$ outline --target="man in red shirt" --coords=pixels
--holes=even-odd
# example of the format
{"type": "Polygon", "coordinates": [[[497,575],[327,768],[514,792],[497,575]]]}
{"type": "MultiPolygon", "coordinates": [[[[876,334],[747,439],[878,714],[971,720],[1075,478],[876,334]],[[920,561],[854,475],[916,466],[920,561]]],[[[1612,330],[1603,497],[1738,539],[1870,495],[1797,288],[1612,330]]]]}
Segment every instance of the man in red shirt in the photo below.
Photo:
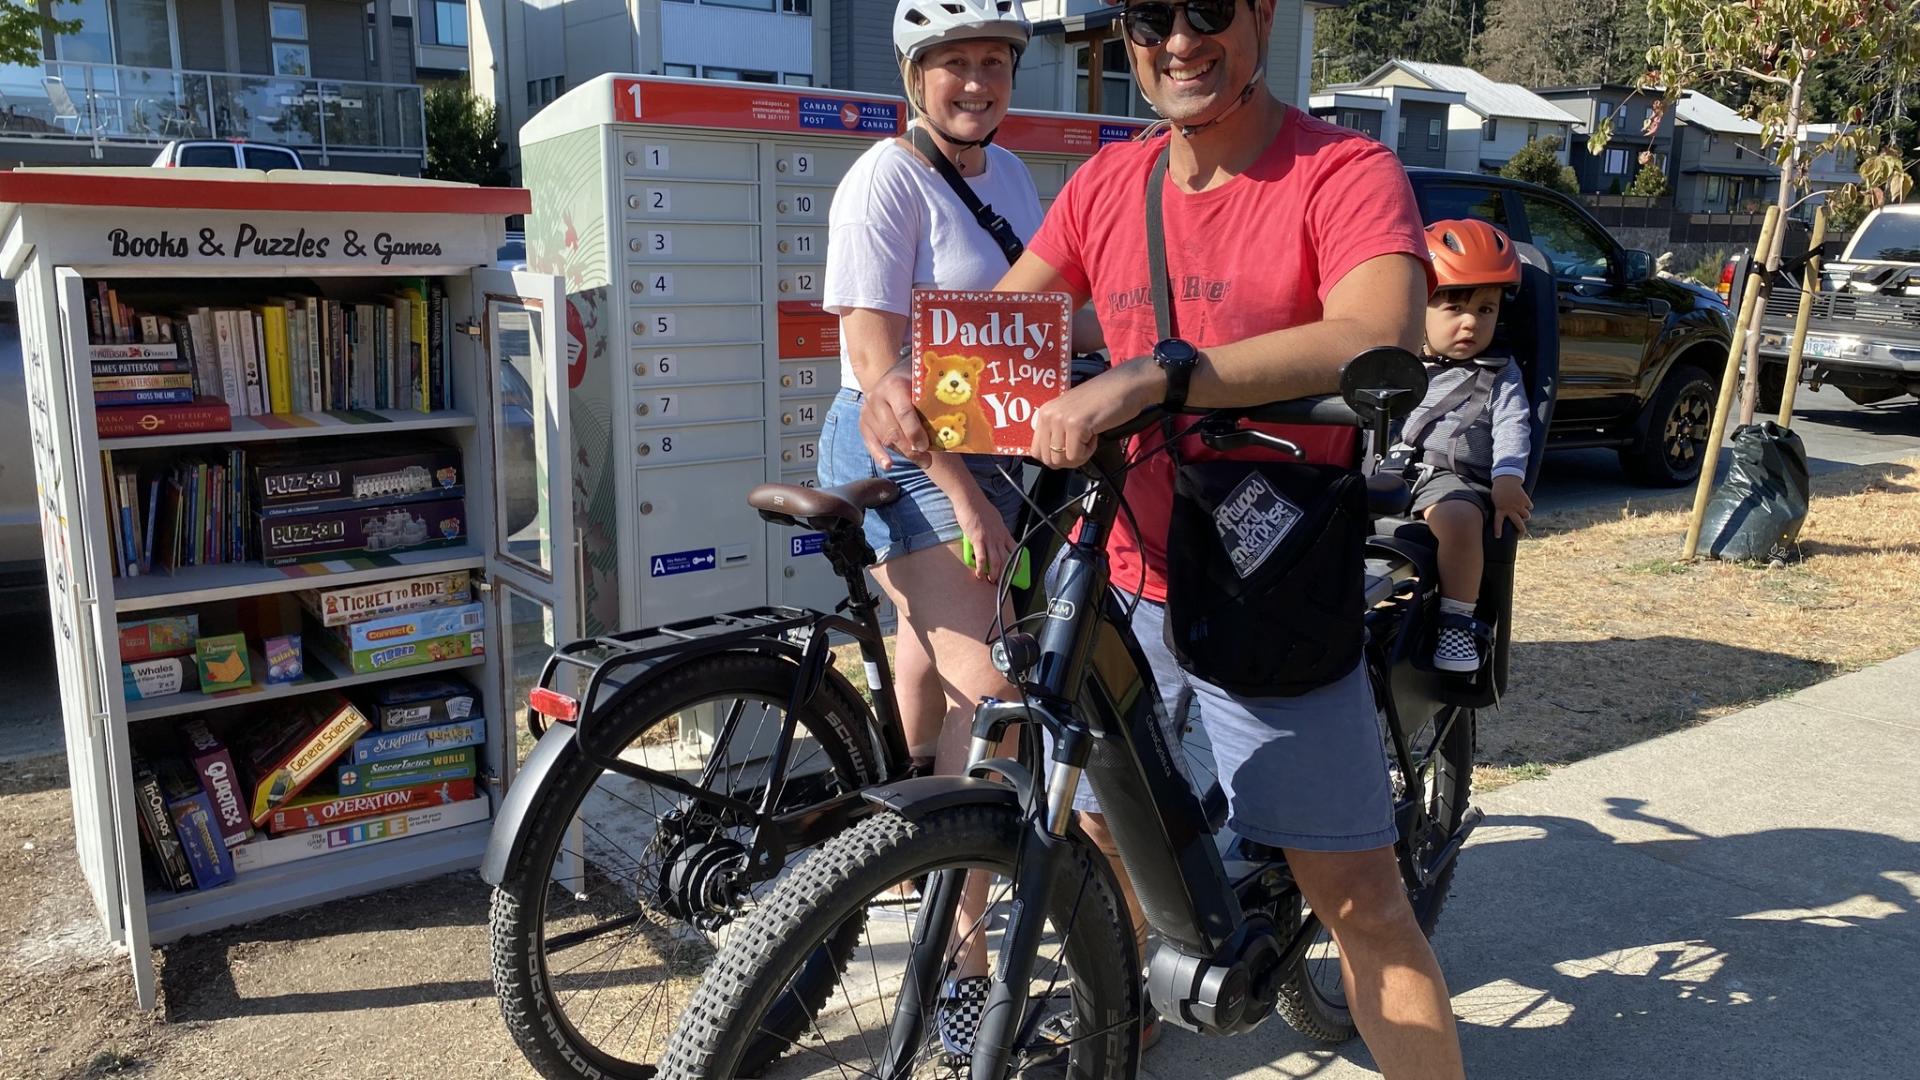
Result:
{"type": "MultiPolygon", "coordinates": [[[[1337,391],[1341,363],[1368,348],[1387,344],[1418,351],[1431,276],[1419,214],[1403,169],[1383,144],[1310,117],[1272,97],[1264,82],[1264,56],[1275,0],[1140,0],[1122,10],[1135,75],[1145,95],[1173,130],[1166,136],[1106,147],[1070,179],[1024,255],[998,286],[1013,291],[1065,291],[1097,312],[1115,367],[1036,412],[1031,456],[1051,467],[1075,467],[1090,457],[1098,435],[1163,402],[1232,408],[1337,391]],[[1158,342],[1148,279],[1145,191],[1149,170],[1164,147],[1170,154],[1162,201],[1174,326],[1182,341],[1158,342]]],[[[1138,523],[1117,521],[1109,551],[1115,585],[1146,582],[1134,629],[1164,697],[1189,686],[1215,753],[1237,834],[1282,848],[1305,897],[1338,939],[1354,1019],[1386,1078],[1448,1080],[1465,1075],[1448,995],[1436,960],[1411,911],[1393,854],[1391,797],[1371,695],[1361,668],[1324,688],[1294,697],[1248,698],[1197,680],[1175,665],[1160,636],[1174,470],[1166,454],[1130,472],[1125,493],[1138,523]]],[[[869,398],[861,423],[869,445],[923,455],[927,447],[902,378],[869,398]]],[[[1311,449],[1326,457],[1352,453],[1351,433],[1325,430],[1311,449]]]]}

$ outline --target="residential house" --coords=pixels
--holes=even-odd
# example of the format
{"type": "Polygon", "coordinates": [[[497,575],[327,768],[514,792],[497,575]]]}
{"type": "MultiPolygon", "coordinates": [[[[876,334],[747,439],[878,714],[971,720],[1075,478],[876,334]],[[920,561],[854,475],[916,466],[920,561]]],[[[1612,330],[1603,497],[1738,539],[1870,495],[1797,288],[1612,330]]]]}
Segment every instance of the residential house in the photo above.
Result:
{"type": "Polygon", "coordinates": [[[858,54],[863,63],[891,66],[891,38],[841,43],[829,38],[825,7],[849,0],[540,0],[469,0],[470,81],[476,94],[495,103],[513,174],[518,174],[517,132],[530,117],[571,88],[610,71],[792,85],[816,85],[831,56],[858,54]]]}
{"type": "Polygon", "coordinates": [[[1396,154],[1409,166],[1448,168],[1452,133],[1449,127],[1452,108],[1465,105],[1466,95],[1458,91],[1442,91],[1402,85],[1332,88],[1309,99],[1312,114],[1386,142],[1390,134],[1396,154]]]}
{"type": "Polygon", "coordinates": [[[1806,164],[1806,185],[1812,196],[1794,206],[1793,215],[1810,222],[1815,207],[1825,200],[1825,192],[1863,182],[1858,167],[1858,155],[1851,150],[1841,149],[1823,152],[1821,145],[1846,129],[1843,124],[1806,124],[1801,133],[1801,155],[1806,164]]]}
{"type": "Polygon", "coordinates": [[[1690,213],[1733,213],[1749,211],[1776,199],[1779,170],[1761,144],[1762,125],[1706,95],[1687,90],[1676,104],[1669,178],[1675,210],[1690,213]]]}
{"type": "MultiPolygon", "coordinates": [[[[1555,136],[1561,138],[1560,161],[1567,161],[1571,130],[1577,118],[1518,84],[1495,82],[1471,68],[1394,59],[1356,83],[1325,88],[1328,94],[1344,94],[1370,88],[1403,87],[1418,90],[1448,92],[1460,95],[1459,102],[1447,101],[1444,145],[1447,168],[1473,172],[1496,172],[1531,139],[1555,136]]],[[[1417,120],[1408,125],[1408,144],[1417,143],[1421,136],[1417,120]]],[[[1428,144],[1434,142],[1429,118],[1428,144]]]]}
{"type": "Polygon", "coordinates": [[[468,14],[466,0],[393,0],[396,26],[410,22],[413,28],[414,62],[417,79],[424,84],[436,81],[455,80],[466,81],[468,69],[468,14]]]}
{"type": "Polygon", "coordinates": [[[1577,117],[1571,140],[1571,164],[1579,179],[1580,191],[1593,194],[1623,194],[1643,167],[1666,171],[1672,149],[1675,118],[1670,112],[1658,112],[1658,121],[1650,132],[1646,127],[1656,114],[1657,94],[1639,88],[1616,84],[1539,88],[1536,94],[1577,117]],[[1603,122],[1612,121],[1605,147],[1599,154],[1590,152],[1589,140],[1603,122]],[[1640,159],[1643,154],[1651,155],[1651,162],[1643,166],[1640,159]]]}
{"type": "Polygon", "coordinates": [[[425,158],[424,122],[410,17],[397,18],[390,0],[92,0],[60,4],[54,14],[83,24],[74,35],[44,35],[41,64],[0,66],[0,166],[67,164],[143,165],[152,161],[163,141],[177,138],[243,139],[298,147],[311,167],[417,174],[425,158]]]}

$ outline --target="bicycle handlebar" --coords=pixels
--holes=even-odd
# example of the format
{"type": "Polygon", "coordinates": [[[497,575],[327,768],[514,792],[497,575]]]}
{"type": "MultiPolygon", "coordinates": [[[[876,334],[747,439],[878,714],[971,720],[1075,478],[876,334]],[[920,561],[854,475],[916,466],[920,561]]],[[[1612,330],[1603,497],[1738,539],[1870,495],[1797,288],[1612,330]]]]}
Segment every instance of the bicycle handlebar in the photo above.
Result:
{"type": "MultiPolygon", "coordinates": [[[[1177,416],[1212,416],[1268,423],[1284,423],[1323,426],[1365,426],[1366,422],[1338,395],[1329,394],[1306,397],[1253,406],[1222,408],[1189,408],[1178,410],[1177,416]]],[[[1101,439],[1126,439],[1159,423],[1170,414],[1167,409],[1154,405],[1129,422],[1102,433],[1101,439]]]]}

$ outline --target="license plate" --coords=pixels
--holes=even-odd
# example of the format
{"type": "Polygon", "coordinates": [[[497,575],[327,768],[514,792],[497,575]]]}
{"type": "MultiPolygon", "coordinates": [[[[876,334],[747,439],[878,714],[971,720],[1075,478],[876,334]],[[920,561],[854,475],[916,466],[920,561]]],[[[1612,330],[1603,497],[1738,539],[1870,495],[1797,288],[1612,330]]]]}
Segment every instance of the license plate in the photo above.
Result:
{"type": "Polygon", "coordinates": [[[1820,337],[1809,335],[1804,342],[1804,355],[1818,358],[1837,359],[1842,357],[1843,353],[1840,341],[1832,338],[1820,337]]]}

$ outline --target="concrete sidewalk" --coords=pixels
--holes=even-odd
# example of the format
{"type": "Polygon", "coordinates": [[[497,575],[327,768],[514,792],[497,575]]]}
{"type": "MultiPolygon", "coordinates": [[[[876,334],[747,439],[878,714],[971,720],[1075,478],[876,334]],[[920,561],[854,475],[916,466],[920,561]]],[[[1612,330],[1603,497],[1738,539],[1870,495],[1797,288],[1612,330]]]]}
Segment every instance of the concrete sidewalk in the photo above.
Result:
{"type": "MultiPolygon", "coordinates": [[[[1912,1045],[1920,1010],[1920,651],[1716,721],[1583,762],[1477,799],[1489,816],[1466,852],[1434,942],[1453,991],[1470,1077],[1491,1080],[1658,1078],[1781,1080],[1920,1078],[1920,1051],[1912,1045]]],[[[1175,1030],[1146,1058],[1147,1075],[1169,1080],[1203,1077],[1375,1078],[1372,1061],[1359,1041],[1329,1050],[1308,1042],[1276,1019],[1241,1039],[1205,1039],[1175,1030]]]]}

